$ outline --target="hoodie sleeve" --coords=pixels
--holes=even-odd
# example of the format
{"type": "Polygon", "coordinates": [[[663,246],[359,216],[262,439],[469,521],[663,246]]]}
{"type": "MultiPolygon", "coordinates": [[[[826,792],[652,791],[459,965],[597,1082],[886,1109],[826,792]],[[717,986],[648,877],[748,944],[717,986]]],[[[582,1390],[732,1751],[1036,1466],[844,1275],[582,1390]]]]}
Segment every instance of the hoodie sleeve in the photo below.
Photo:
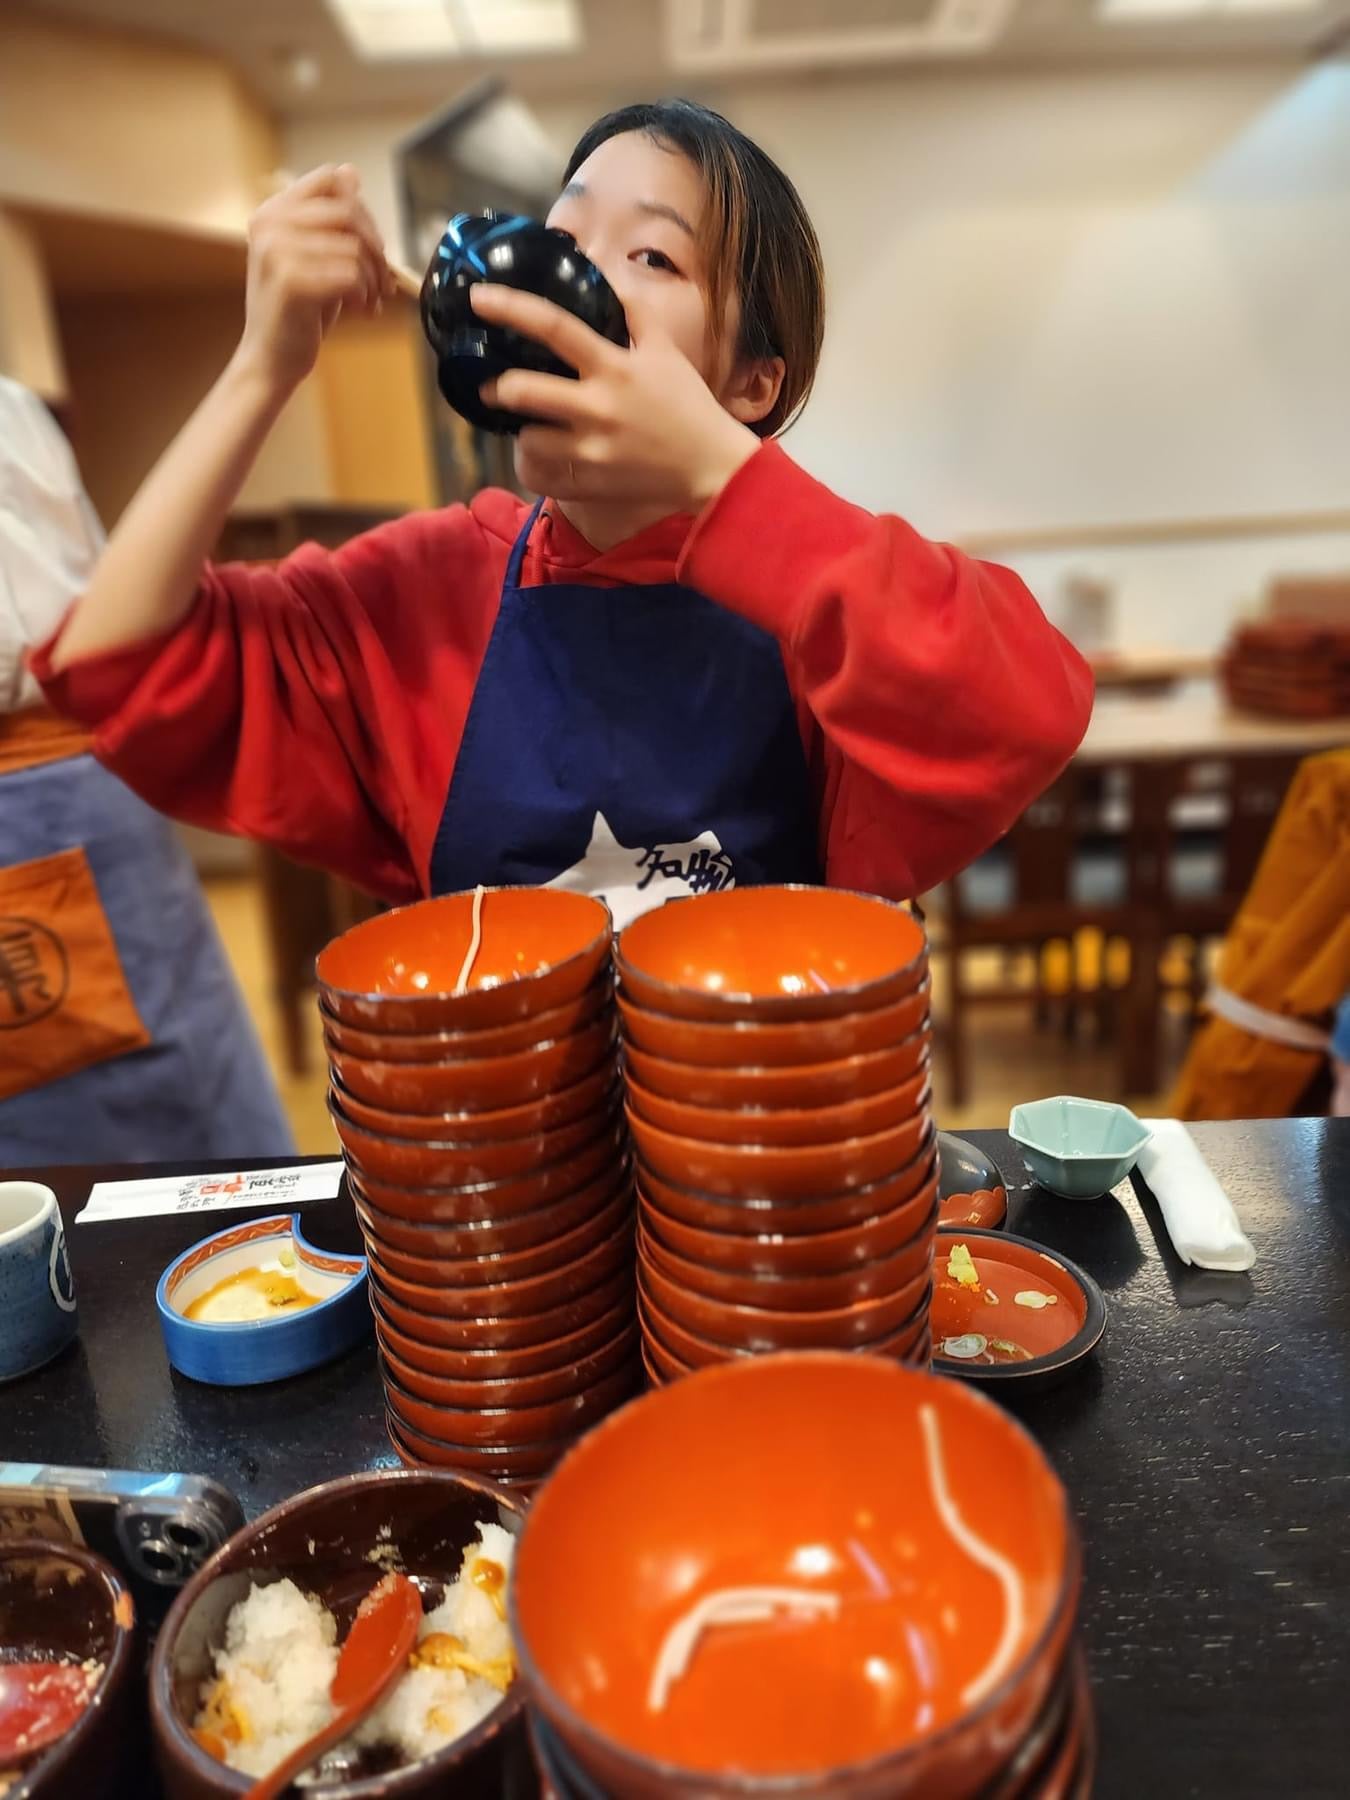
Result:
{"type": "Polygon", "coordinates": [[[1088,665],[1046,619],[1022,581],[1010,571],[925,539],[897,516],[870,514],[842,500],[794,464],[776,444],[765,444],[700,516],[680,562],[679,579],[778,637],[793,692],[819,739],[813,759],[821,795],[821,842],[828,882],[903,897],[915,896],[954,874],[997,840],[1064,768],[1086,731],[1094,690],[1088,665]]]}
{"type": "Polygon", "coordinates": [[[494,615],[498,578],[481,528],[466,508],[400,518],[331,552],[308,544],[274,566],[207,565],[189,615],[169,633],[52,671],[57,633],[30,661],[52,705],[94,732],[95,754],[153,806],[184,821],[266,842],[301,861],[319,864],[384,898],[406,900],[425,894],[434,835],[494,615]]]}

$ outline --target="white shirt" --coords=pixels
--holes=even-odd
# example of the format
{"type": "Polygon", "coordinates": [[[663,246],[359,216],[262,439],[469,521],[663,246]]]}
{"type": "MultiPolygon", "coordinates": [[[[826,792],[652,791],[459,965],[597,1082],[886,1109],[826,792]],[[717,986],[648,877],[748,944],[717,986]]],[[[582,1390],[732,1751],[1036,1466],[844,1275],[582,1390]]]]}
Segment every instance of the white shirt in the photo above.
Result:
{"type": "Polygon", "coordinates": [[[85,492],[68,442],[39,399],[22,386],[0,375],[0,715],[38,702],[41,692],[23,666],[24,653],[51,635],[73,599],[86,587],[105,540],[98,518],[85,492]]]}

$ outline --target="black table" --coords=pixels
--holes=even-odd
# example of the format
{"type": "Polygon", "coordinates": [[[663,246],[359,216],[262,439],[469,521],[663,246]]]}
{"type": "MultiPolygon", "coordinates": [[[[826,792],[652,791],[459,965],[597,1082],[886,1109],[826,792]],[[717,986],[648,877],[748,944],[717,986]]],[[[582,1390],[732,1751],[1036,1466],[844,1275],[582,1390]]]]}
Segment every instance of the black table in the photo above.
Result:
{"type": "MultiPolygon", "coordinates": [[[[1259,1257],[1250,1277],[1186,1270],[1174,1255],[1151,1196],[1076,1205],[1018,1185],[1009,1227],[1059,1248],[1095,1275],[1108,1298],[1108,1330],[1093,1364],[1069,1384],[1016,1405],[1069,1485],[1088,1555],[1084,1615],[1101,1735],[1100,1797],[1286,1795],[1295,1800],[1350,1793],[1350,1310],[1350,1120],[1199,1126],[1200,1146],[1236,1204],[1259,1257]]],[[[288,1384],[251,1390],[213,1390],[173,1375],[164,1357],[152,1295],[159,1273],[177,1251],[246,1212],[75,1226],[91,1181],[132,1171],[62,1169],[24,1172],[55,1187],[65,1212],[81,1312],[82,1339],[44,1372],[0,1390],[0,1453],[11,1459],[206,1473],[230,1485],[250,1514],[335,1474],[394,1462],[384,1433],[379,1382],[370,1347],[288,1384]]],[[[330,1248],[357,1247],[351,1212],[344,1199],[305,1207],[306,1234],[330,1248]]],[[[1023,1181],[1015,1149],[1002,1132],[973,1133],[1014,1184],[1023,1181]]]]}

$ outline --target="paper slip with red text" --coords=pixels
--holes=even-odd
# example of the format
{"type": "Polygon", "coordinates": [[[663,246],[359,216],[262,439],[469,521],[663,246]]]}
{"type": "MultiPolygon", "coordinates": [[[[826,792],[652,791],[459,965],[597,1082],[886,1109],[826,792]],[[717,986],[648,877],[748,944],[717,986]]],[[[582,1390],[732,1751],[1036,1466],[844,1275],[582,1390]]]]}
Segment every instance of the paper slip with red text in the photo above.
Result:
{"type": "Polygon", "coordinates": [[[273,1206],[279,1211],[305,1202],[336,1197],[344,1168],[340,1160],[322,1163],[262,1170],[97,1182],[92,1188],[88,1200],[75,1223],[95,1223],[160,1214],[181,1214],[248,1207],[273,1206]]]}

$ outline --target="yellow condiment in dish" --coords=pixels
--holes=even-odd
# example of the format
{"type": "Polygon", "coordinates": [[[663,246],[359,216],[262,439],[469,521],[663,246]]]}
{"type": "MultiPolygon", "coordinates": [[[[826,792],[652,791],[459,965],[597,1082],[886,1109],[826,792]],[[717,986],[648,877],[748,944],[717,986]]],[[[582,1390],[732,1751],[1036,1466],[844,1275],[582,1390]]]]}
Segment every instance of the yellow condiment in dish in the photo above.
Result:
{"type": "Polygon", "coordinates": [[[259,1267],[237,1271],[221,1280],[191,1302],[184,1310],[184,1317],[195,1322],[220,1324],[260,1321],[315,1305],[321,1297],[302,1287],[294,1275],[281,1269],[259,1267]]]}

